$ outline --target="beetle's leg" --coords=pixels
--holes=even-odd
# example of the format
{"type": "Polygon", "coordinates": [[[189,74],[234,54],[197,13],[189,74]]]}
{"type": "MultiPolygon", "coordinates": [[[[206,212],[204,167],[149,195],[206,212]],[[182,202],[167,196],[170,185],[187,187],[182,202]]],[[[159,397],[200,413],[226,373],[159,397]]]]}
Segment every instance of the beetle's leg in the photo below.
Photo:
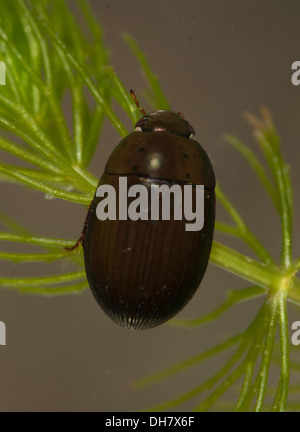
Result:
{"type": "Polygon", "coordinates": [[[76,249],[82,244],[84,237],[84,231],[81,236],[73,246],[69,247],[67,247],[63,248],[67,251],[72,251],[76,249]]]}
{"type": "Polygon", "coordinates": [[[86,214],[84,225],[82,232],[80,237],[74,245],[70,247],[65,247],[64,249],[67,251],[72,251],[76,249],[81,245],[82,245],[85,237],[85,233],[87,225],[87,219],[91,205],[93,203],[91,203],[86,214]]]}

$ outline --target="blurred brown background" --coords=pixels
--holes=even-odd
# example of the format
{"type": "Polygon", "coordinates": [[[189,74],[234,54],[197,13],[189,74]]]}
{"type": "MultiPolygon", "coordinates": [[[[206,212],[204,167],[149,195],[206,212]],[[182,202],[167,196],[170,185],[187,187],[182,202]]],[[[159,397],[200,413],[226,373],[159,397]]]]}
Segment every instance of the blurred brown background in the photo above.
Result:
{"type": "MultiPolygon", "coordinates": [[[[291,63],[300,59],[300,3],[296,0],[281,1],[251,0],[241,2],[237,0],[155,0],[151,2],[132,0],[92,1],[92,6],[105,31],[105,39],[112,55],[112,62],[127,89],[134,88],[137,95],[142,95],[144,84],[137,62],[121,38],[121,32],[129,32],[137,39],[153,67],[174,110],[183,112],[196,130],[198,140],[204,145],[212,159],[217,178],[225,192],[242,213],[252,229],[277,259],[280,252],[280,235],[278,218],[266,196],[244,161],[221,138],[227,132],[236,135],[255,148],[251,130],[242,117],[242,112],[248,110],[256,113],[262,104],[270,109],[281,136],[284,155],[291,166],[295,197],[294,256],[300,256],[300,231],[298,222],[300,214],[300,199],[299,188],[300,88],[291,84],[291,63]]],[[[256,301],[235,308],[215,323],[195,331],[181,330],[165,325],[152,330],[137,332],[124,330],[111,322],[99,308],[88,290],[80,295],[52,298],[41,298],[0,290],[0,319],[7,325],[7,347],[0,347],[0,411],[34,410],[135,411],[157,403],[191,388],[218,367],[218,361],[212,361],[183,375],[143,390],[134,390],[131,385],[134,380],[199,352],[235,332],[242,330],[256,313],[260,303],[256,301]]],[[[44,200],[43,194],[0,183],[1,209],[40,235],[77,239],[82,227],[85,209],[65,202],[44,200]]],[[[247,286],[245,282],[211,265],[199,290],[180,317],[192,317],[207,312],[222,301],[227,290],[247,286]]],[[[99,177],[106,158],[120,138],[107,122],[91,170],[99,177]]],[[[64,269],[64,264],[46,266],[41,264],[16,266],[0,262],[1,275],[36,275],[64,269]]],[[[218,238],[246,253],[250,253],[238,243],[218,236],[218,238]]],[[[300,311],[290,308],[290,320],[300,320],[300,311]]],[[[224,216],[217,208],[218,219],[224,216]]],[[[187,404],[179,409],[189,409],[191,405],[187,404]]]]}

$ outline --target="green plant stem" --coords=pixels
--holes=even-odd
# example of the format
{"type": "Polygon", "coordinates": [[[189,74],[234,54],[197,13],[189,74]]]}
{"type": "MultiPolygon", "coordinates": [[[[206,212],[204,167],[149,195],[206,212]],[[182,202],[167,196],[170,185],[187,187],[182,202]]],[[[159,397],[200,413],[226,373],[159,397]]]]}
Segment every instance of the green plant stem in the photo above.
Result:
{"type": "Polygon", "coordinates": [[[243,363],[243,366],[245,374],[244,380],[241,392],[235,410],[237,412],[241,412],[246,411],[254,396],[257,390],[252,384],[252,379],[254,375],[255,368],[258,357],[263,348],[263,344],[262,343],[266,333],[269,321],[270,313],[270,308],[268,300],[266,300],[261,308],[259,313],[254,322],[253,331],[253,338],[251,346],[247,355],[243,363]]]}
{"type": "Polygon", "coordinates": [[[11,42],[1,27],[0,29],[0,37],[7,46],[8,50],[13,54],[37,86],[43,93],[45,98],[49,100],[49,106],[51,107],[54,120],[55,120],[56,124],[62,138],[63,145],[62,148],[66,149],[66,154],[69,160],[72,160],[72,143],[62,110],[61,106],[55,98],[51,86],[46,85],[41,79],[37,73],[29,66],[22,56],[11,42]]]}
{"type": "Polygon", "coordinates": [[[40,286],[52,284],[55,285],[64,282],[71,282],[75,280],[82,279],[86,280],[86,275],[84,271],[75,272],[63,274],[47,276],[39,277],[41,276],[35,277],[29,277],[25,278],[15,277],[16,278],[8,277],[0,277],[0,284],[2,287],[13,288],[21,288],[25,286],[40,286]]]}
{"type": "Polygon", "coordinates": [[[253,377],[255,364],[256,359],[257,359],[260,348],[257,344],[256,346],[251,354],[245,363],[245,375],[242,388],[239,397],[235,410],[235,412],[241,412],[244,403],[249,391],[253,377]]]}
{"type": "Polygon", "coordinates": [[[109,76],[114,85],[116,89],[115,93],[118,101],[130,118],[134,126],[140,117],[139,112],[133,101],[133,100],[126,89],[112,66],[105,66],[105,70],[109,76]]]}
{"type": "Polygon", "coordinates": [[[202,353],[192,357],[182,362],[176,364],[167,369],[140,379],[134,382],[134,388],[141,388],[154,383],[159,382],[168,378],[180,372],[183,372],[191,367],[196,366],[208,359],[230,349],[230,348],[238,343],[242,338],[242,334],[238,334],[230,338],[224,342],[202,353]]]}
{"type": "Polygon", "coordinates": [[[41,145],[37,142],[30,136],[21,130],[16,127],[13,123],[6,119],[2,117],[0,120],[0,126],[1,126],[17,136],[18,136],[38,152],[40,153],[52,163],[55,163],[61,170],[78,189],[88,193],[94,193],[94,187],[74,169],[70,167],[68,162],[62,158],[57,154],[53,153],[41,145]]]}
{"type": "Polygon", "coordinates": [[[68,62],[63,62],[63,54],[59,49],[57,54],[61,57],[63,66],[69,80],[72,98],[73,128],[73,134],[75,151],[73,152],[74,156],[74,162],[77,166],[82,167],[82,163],[84,148],[84,136],[83,111],[84,107],[83,100],[83,85],[81,79],[79,83],[79,78],[74,76],[73,72],[68,62]]]}
{"type": "Polygon", "coordinates": [[[98,90],[96,86],[93,82],[89,77],[82,66],[78,63],[67,49],[67,47],[53,31],[48,21],[47,21],[44,16],[40,23],[43,27],[53,42],[63,53],[65,58],[76,70],[79,74],[83,80],[98,104],[101,106],[107,117],[111,122],[114,127],[115,127],[122,137],[128,135],[128,131],[123,125],[113,111],[106,102],[105,100],[98,90]]]}
{"type": "Polygon", "coordinates": [[[271,299],[271,304],[270,317],[268,323],[267,333],[260,369],[258,375],[259,376],[258,393],[255,409],[256,412],[260,412],[262,409],[266,390],[269,371],[273,349],[276,332],[278,316],[277,305],[277,298],[276,296],[271,299]]]}
{"type": "MultiPolygon", "coordinates": [[[[0,166],[3,171],[7,170],[6,178],[9,179],[9,175],[8,172],[12,172],[14,173],[16,172],[36,181],[38,181],[42,183],[44,182],[48,182],[53,185],[57,183],[61,185],[63,185],[65,181],[66,183],[66,179],[64,176],[58,175],[53,175],[52,173],[40,171],[41,170],[28,169],[13,165],[7,164],[1,164],[0,162],[0,166]]],[[[20,184],[23,184],[23,181],[20,181],[20,184]]]]}
{"type": "Polygon", "coordinates": [[[289,182],[287,182],[284,163],[276,145],[270,145],[264,133],[257,130],[256,133],[256,137],[264,149],[267,155],[267,160],[271,168],[276,184],[276,186],[279,197],[281,211],[280,212],[282,227],[282,246],[281,263],[287,270],[291,263],[292,251],[291,253],[292,243],[292,220],[290,203],[289,198],[289,182]]]}
{"type": "Polygon", "coordinates": [[[18,288],[18,292],[29,294],[49,296],[51,297],[61,295],[72,294],[76,294],[80,293],[87,288],[87,280],[82,282],[76,283],[71,285],[53,286],[48,287],[46,286],[23,286],[22,288],[18,288]]]}
{"type": "Polygon", "coordinates": [[[236,275],[259,286],[264,288],[272,293],[288,290],[288,299],[299,305],[300,303],[300,280],[291,276],[291,271],[285,272],[285,271],[275,267],[269,267],[226,246],[214,241],[210,258],[211,262],[216,265],[231,272],[236,275]]]}
{"type": "MultiPolygon", "coordinates": [[[[193,398],[200,394],[202,392],[210,389],[228,373],[234,366],[242,356],[246,348],[247,344],[244,339],[232,356],[218,372],[209,379],[203,383],[191,390],[192,391],[187,392],[179,397],[165,403],[156,406],[151,408],[151,411],[159,411],[167,409],[172,408],[193,398]]],[[[196,411],[199,410],[197,406],[196,411]]]]}
{"type": "Polygon", "coordinates": [[[292,274],[293,274],[297,273],[300,269],[300,258],[299,258],[295,260],[294,261],[292,264],[290,269],[292,274]]]}
{"type": "Polygon", "coordinates": [[[40,51],[42,55],[43,63],[45,74],[45,80],[48,85],[53,86],[53,79],[51,70],[51,66],[50,55],[47,43],[40,32],[33,19],[30,11],[23,0],[17,0],[18,5],[22,11],[22,15],[25,16],[34,36],[34,40],[39,44],[40,51]]]}
{"type": "Polygon", "coordinates": [[[287,294],[286,292],[282,292],[278,294],[279,312],[279,322],[280,336],[281,358],[281,370],[279,384],[274,403],[272,410],[275,411],[284,412],[286,411],[289,383],[289,334],[287,312],[286,302],[287,294]]]}
{"type": "Polygon", "coordinates": [[[242,374],[246,371],[250,361],[253,360],[255,364],[255,359],[259,352],[261,345],[261,341],[264,335],[265,328],[263,324],[266,309],[267,309],[266,303],[265,301],[259,312],[253,321],[245,332],[241,342],[241,346],[246,348],[251,347],[248,352],[245,358],[239,366],[227,377],[223,381],[210,395],[195,408],[195,411],[206,411],[238,380],[242,374]]]}
{"type": "MultiPolygon", "coordinates": [[[[40,47],[40,44],[46,41],[38,41],[34,34],[34,30],[28,19],[27,15],[22,13],[20,16],[21,21],[24,28],[28,43],[31,48],[30,53],[30,62],[34,70],[41,70],[42,66],[42,59],[40,47]]],[[[29,95],[31,98],[31,103],[34,113],[37,114],[41,111],[41,94],[38,88],[35,83],[31,83],[30,88],[29,95]]]]}
{"type": "Polygon", "coordinates": [[[43,254],[42,253],[38,254],[32,254],[18,253],[14,253],[0,252],[0,260],[5,261],[10,261],[15,263],[32,262],[50,262],[61,259],[68,256],[68,254],[66,251],[64,252],[47,253],[43,254]]]}
{"type": "Polygon", "coordinates": [[[272,201],[279,214],[280,214],[280,203],[276,192],[272,184],[267,175],[264,167],[259,161],[252,150],[241,142],[240,140],[235,137],[231,135],[226,135],[225,140],[241,154],[250,165],[257,176],[261,182],[272,201]]]}
{"type": "Polygon", "coordinates": [[[71,247],[76,243],[76,240],[57,239],[42,237],[30,236],[15,234],[4,232],[0,232],[0,240],[3,241],[15,242],[20,243],[50,247],[62,248],[71,247]]]}
{"type": "Polygon", "coordinates": [[[215,241],[214,241],[211,253],[210,260],[212,263],[225,269],[244,279],[268,290],[279,290],[282,286],[282,279],[286,276],[279,268],[270,268],[259,262],[236,251],[215,241]]]}
{"type": "Polygon", "coordinates": [[[82,204],[89,205],[92,200],[92,195],[85,195],[67,192],[58,189],[47,185],[39,181],[37,181],[32,178],[8,168],[3,166],[0,163],[0,172],[21,182],[22,183],[34,188],[47,194],[51,194],[55,197],[69,201],[82,204]]]}
{"type": "Polygon", "coordinates": [[[164,94],[160,85],[158,77],[154,74],[148,62],[146,57],[133,37],[127,33],[123,33],[123,38],[131,49],[135,56],[138,60],[144,72],[149,83],[151,89],[152,89],[155,96],[155,106],[159,107],[159,109],[170,110],[170,106],[164,94]]]}
{"type": "Polygon", "coordinates": [[[15,102],[6,98],[0,94],[0,101],[2,105],[9,109],[13,116],[19,118],[21,125],[21,121],[30,132],[39,142],[39,143],[45,147],[54,154],[58,152],[63,158],[63,153],[53,145],[50,138],[46,135],[33,116],[22,106],[16,105],[15,102]]]}
{"type": "Polygon", "coordinates": [[[45,160],[38,156],[35,152],[28,148],[22,147],[11,141],[6,138],[0,137],[0,149],[1,149],[17,157],[38,167],[53,173],[62,173],[62,170],[50,162],[45,160]]]}
{"type": "Polygon", "coordinates": [[[85,146],[85,150],[83,154],[82,164],[83,168],[88,166],[93,156],[97,146],[105,117],[104,111],[100,105],[97,105],[94,111],[93,116],[89,128],[87,132],[85,146]]]}
{"type": "Polygon", "coordinates": [[[239,379],[243,372],[244,368],[244,363],[243,363],[233,371],[226,380],[224,380],[212,394],[203,402],[194,409],[194,411],[199,412],[204,412],[209,410],[209,409],[215,402],[218,399],[239,379]]]}
{"type": "MultiPolygon", "coordinates": [[[[247,329],[239,335],[234,336],[227,341],[207,351],[184,362],[178,364],[157,374],[144,378],[138,382],[139,386],[152,384],[157,381],[168,378],[176,373],[184,371],[190,366],[198,364],[203,361],[224,351],[240,342],[235,352],[223,367],[214,375],[206,381],[188,392],[177,398],[151,408],[151,411],[168,409],[176,406],[196,396],[200,393],[211,388],[228,373],[241,357],[248,346],[255,346],[259,351],[260,347],[260,341],[264,334],[265,330],[263,323],[265,317],[266,303],[265,301],[257,316],[247,329]]],[[[238,368],[233,372],[232,376],[227,379],[200,405],[195,410],[201,410],[204,406],[213,404],[226,390],[243,372],[246,368],[247,363],[251,354],[251,350],[250,353],[238,368]]]]}
{"type": "MultiPolygon", "coordinates": [[[[243,240],[256,254],[265,264],[270,265],[276,265],[273,259],[268,252],[263,246],[260,242],[252,233],[237,210],[228,199],[217,183],[216,190],[216,195],[218,200],[222,205],[236,224],[236,230],[231,229],[231,234],[236,236],[243,240]]],[[[225,224],[221,225],[216,225],[216,228],[221,227],[225,228],[225,224]]],[[[224,229],[223,232],[226,232],[224,229]]]]}
{"type": "Polygon", "coordinates": [[[254,286],[251,287],[238,290],[230,291],[227,294],[227,299],[219,306],[213,311],[201,317],[193,319],[186,320],[182,319],[172,319],[168,324],[181,327],[192,328],[202,325],[206,323],[211,322],[219,317],[226,312],[233,306],[248,300],[260,297],[267,292],[262,288],[254,286]]]}

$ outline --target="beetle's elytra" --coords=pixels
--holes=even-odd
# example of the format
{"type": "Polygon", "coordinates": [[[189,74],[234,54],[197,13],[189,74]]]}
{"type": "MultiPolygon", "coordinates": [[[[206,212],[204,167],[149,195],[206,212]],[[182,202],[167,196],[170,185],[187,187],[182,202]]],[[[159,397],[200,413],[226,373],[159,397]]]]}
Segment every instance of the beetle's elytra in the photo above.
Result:
{"type": "Polygon", "coordinates": [[[89,209],[83,233],[83,243],[86,273],[90,287],[97,301],[106,314],[115,322],[124,327],[136,329],[147,329],[161,324],[169,320],[183,308],[195,293],[204,275],[208,262],[212,244],[215,216],[215,176],[209,157],[200,144],[194,140],[194,128],[180,115],[172,112],[160,110],[147,114],[140,108],[144,116],[135,124],[135,130],[122,140],[108,159],[104,172],[99,181],[99,186],[104,184],[114,186],[117,192],[120,176],[126,176],[128,185],[143,185],[149,190],[153,184],[158,185],[165,184],[170,185],[179,184],[182,189],[186,185],[204,185],[204,227],[198,231],[185,231],[185,218],[181,220],[108,220],[100,221],[95,213],[100,199],[95,195],[89,209]]]}

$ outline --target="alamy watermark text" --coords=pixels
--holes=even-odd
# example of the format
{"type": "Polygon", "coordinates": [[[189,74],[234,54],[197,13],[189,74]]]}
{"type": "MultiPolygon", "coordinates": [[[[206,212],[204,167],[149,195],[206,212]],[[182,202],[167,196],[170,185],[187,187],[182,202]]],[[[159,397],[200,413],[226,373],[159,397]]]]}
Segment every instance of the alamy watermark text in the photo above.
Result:
{"type": "Polygon", "coordinates": [[[185,231],[200,231],[204,225],[204,185],[184,185],[183,187],[177,184],[169,186],[165,184],[151,184],[150,191],[150,198],[148,195],[148,189],[146,186],[139,184],[132,185],[128,190],[127,185],[127,177],[119,177],[119,189],[117,191],[114,186],[106,184],[99,186],[96,192],[97,197],[103,198],[97,206],[96,211],[97,218],[102,221],[107,219],[112,220],[127,220],[128,218],[134,221],[139,220],[159,220],[161,215],[161,220],[183,220],[183,216],[186,221],[195,221],[192,223],[185,223],[185,231]],[[136,198],[128,204],[128,198],[136,198]],[[119,210],[117,216],[117,202],[119,210]],[[193,194],[195,199],[193,201],[193,194]],[[171,213],[171,206],[173,210],[171,213]]]}
{"type": "Polygon", "coordinates": [[[6,344],[6,327],[5,323],[0,321],[0,346],[5,346],[6,344]]]}
{"type": "Polygon", "coordinates": [[[6,85],[6,66],[4,62],[0,61],[0,85],[6,85]]]}

